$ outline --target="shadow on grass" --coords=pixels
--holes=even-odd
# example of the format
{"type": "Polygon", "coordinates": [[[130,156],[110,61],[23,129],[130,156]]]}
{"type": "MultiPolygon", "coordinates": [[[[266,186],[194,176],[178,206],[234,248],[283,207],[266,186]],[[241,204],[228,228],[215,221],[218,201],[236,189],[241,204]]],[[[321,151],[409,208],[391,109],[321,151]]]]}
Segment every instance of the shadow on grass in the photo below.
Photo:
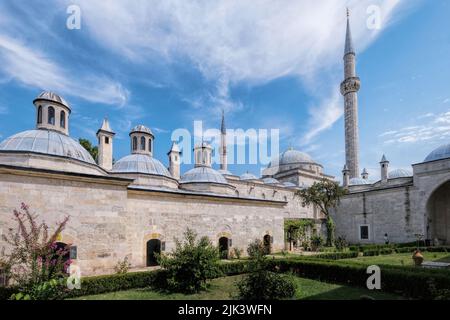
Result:
{"type": "Polygon", "coordinates": [[[378,290],[374,291],[370,291],[362,288],[354,287],[339,287],[341,288],[331,289],[331,290],[302,298],[300,299],[307,300],[403,300],[403,297],[391,294],[378,290]]]}

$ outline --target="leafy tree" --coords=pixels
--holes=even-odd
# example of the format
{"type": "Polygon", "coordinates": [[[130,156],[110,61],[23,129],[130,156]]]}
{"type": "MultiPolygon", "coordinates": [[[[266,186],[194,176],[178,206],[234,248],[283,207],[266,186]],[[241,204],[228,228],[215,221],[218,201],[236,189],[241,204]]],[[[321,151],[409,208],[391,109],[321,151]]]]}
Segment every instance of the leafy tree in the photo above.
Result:
{"type": "Polygon", "coordinates": [[[98,148],[97,146],[93,146],[91,142],[87,139],[79,138],[79,143],[91,154],[92,158],[96,161],[98,160],[98,148]]]}
{"type": "Polygon", "coordinates": [[[346,194],[346,190],[340,186],[337,182],[326,179],[323,179],[318,182],[315,182],[311,187],[298,191],[297,193],[302,199],[302,204],[305,206],[313,204],[320,208],[321,212],[325,215],[326,219],[327,235],[327,241],[326,239],[327,246],[332,246],[334,241],[334,223],[330,215],[330,210],[337,207],[339,205],[341,197],[346,194]]]}
{"type": "Polygon", "coordinates": [[[203,237],[197,241],[197,234],[192,230],[188,228],[184,234],[184,242],[175,238],[175,248],[169,256],[157,254],[158,260],[167,273],[167,289],[172,292],[194,293],[207,288],[207,280],[216,277],[220,272],[218,267],[219,255],[218,249],[213,245],[207,237],[203,237]]]}
{"type": "Polygon", "coordinates": [[[263,243],[260,239],[257,239],[249,244],[247,251],[250,259],[249,264],[250,273],[245,276],[236,284],[238,291],[238,296],[235,298],[246,300],[270,300],[290,298],[295,294],[296,288],[295,283],[291,275],[285,275],[274,272],[268,270],[268,261],[266,255],[265,247],[263,243]]]}
{"type": "Polygon", "coordinates": [[[55,291],[55,283],[62,284],[67,276],[66,272],[71,260],[66,259],[69,253],[69,247],[63,248],[57,246],[56,240],[59,234],[64,230],[69,218],[68,216],[60,223],[57,224],[54,232],[50,233],[48,225],[44,222],[38,222],[38,215],[31,213],[28,206],[22,202],[21,210],[14,210],[13,219],[17,223],[17,228],[10,228],[7,234],[2,236],[3,240],[10,245],[11,249],[9,253],[4,255],[8,258],[10,276],[19,290],[15,298],[30,299],[39,299],[43,297],[52,298],[59,297],[50,293],[55,291]]]}
{"type": "Polygon", "coordinates": [[[292,241],[295,241],[304,240],[305,235],[308,228],[310,228],[314,226],[314,221],[310,219],[288,219],[284,221],[284,228],[286,236],[286,240],[289,241],[290,249],[292,249],[292,241]]]}

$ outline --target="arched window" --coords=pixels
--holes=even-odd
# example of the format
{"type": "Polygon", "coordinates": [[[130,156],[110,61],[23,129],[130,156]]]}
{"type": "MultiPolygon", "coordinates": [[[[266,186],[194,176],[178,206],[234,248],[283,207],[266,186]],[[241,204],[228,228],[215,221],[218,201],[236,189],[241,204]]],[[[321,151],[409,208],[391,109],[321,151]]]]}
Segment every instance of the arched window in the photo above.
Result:
{"type": "Polygon", "coordinates": [[[237,190],[235,190],[235,196],[238,197],[239,197],[239,191],[237,190]]]}
{"type": "Polygon", "coordinates": [[[137,150],[137,137],[133,137],[132,142],[132,148],[133,150],[137,150]]]}
{"type": "Polygon", "coordinates": [[[146,138],[142,136],[140,140],[141,142],[140,141],[140,146],[141,150],[145,150],[146,143],[145,139],[146,138]]]}
{"type": "Polygon", "coordinates": [[[37,123],[40,124],[42,123],[42,106],[39,106],[38,108],[37,123]]]}
{"type": "Polygon", "coordinates": [[[66,114],[65,116],[65,111],[61,111],[60,114],[60,126],[61,128],[65,128],[66,119],[65,118],[66,114]]]}
{"type": "Polygon", "coordinates": [[[152,152],[152,139],[149,139],[149,143],[148,146],[149,152],[152,152]]]}
{"type": "Polygon", "coordinates": [[[266,199],[266,195],[263,193],[262,194],[262,198],[265,199],[266,199]]]}
{"type": "Polygon", "coordinates": [[[54,108],[50,106],[48,109],[48,124],[55,125],[55,110],[54,108]]]}

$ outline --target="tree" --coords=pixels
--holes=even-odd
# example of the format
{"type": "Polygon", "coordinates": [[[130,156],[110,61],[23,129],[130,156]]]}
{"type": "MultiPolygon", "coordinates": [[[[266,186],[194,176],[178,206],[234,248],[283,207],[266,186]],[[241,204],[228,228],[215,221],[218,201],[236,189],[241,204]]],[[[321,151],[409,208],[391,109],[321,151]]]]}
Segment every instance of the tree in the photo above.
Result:
{"type": "Polygon", "coordinates": [[[2,236],[3,239],[11,248],[9,253],[5,255],[8,259],[10,275],[19,291],[16,298],[20,297],[23,298],[28,297],[28,299],[57,298],[56,285],[56,281],[63,283],[67,275],[66,271],[70,263],[68,246],[64,248],[57,246],[57,237],[64,229],[70,217],[64,218],[62,222],[57,224],[53,232],[50,232],[49,227],[45,222],[38,222],[38,216],[31,213],[28,206],[22,203],[21,210],[14,210],[13,220],[18,224],[16,228],[10,228],[7,234],[2,236]]]}
{"type": "Polygon", "coordinates": [[[326,217],[327,237],[327,241],[326,239],[327,246],[332,246],[334,241],[334,223],[330,215],[330,210],[337,207],[339,205],[341,197],[346,194],[346,190],[339,186],[338,182],[325,179],[323,179],[318,182],[315,182],[311,187],[298,191],[297,193],[302,199],[302,205],[307,206],[312,204],[317,206],[326,217]]]}
{"type": "Polygon", "coordinates": [[[79,142],[91,155],[96,162],[98,159],[98,148],[97,146],[93,146],[91,142],[87,139],[79,138],[79,142]]]}
{"type": "Polygon", "coordinates": [[[197,240],[197,234],[188,227],[184,234],[184,242],[175,238],[175,248],[169,256],[157,254],[158,261],[167,274],[167,289],[172,292],[195,293],[206,288],[207,280],[219,275],[218,260],[219,262],[219,254],[218,250],[207,237],[203,237],[197,240]]]}

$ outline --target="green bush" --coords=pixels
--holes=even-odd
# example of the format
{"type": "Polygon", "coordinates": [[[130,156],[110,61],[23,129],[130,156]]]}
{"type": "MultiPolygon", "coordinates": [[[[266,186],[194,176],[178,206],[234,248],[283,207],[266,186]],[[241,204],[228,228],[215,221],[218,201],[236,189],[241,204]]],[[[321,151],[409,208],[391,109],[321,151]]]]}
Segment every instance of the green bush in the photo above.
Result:
{"type": "Polygon", "coordinates": [[[316,235],[311,238],[311,243],[312,249],[316,251],[317,250],[324,244],[324,240],[322,236],[318,235],[316,235]]]}
{"type": "Polygon", "coordinates": [[[344,251],[348,246],[348,244],[345,237],[341,236],[335,240],[335,246],[337,251],[344,251]]]}
{"type": "Polygon", "coordinates": [[[167,272],[167,290],[171,292],[195,293],[206,288],[206,280],[217,276],[219,272],[217,265],[219,258],[218,249],[213,246],[211,242],[206,236],[197,241],[197,234],[192,230],[188,228],[184,234],[184,242],[175,239],[175,248],[169,256],[157,255],[162,268],[167,272]]]}
{"type": "Polygon", "coordinates": [[[238,290],[238,294],[237,298],[248,300],[271,300],[289,298],[293,296],[296,290],[295,283],[291,277],[268,270],[268,260],[265,254],[265,249],[260,240],[258,239],[249,244],[247,252],[248,251],[250,258],[247,269],[249,272],[245,277],[236,284],[238,290]]]}
{"type": "Polygon", "coordinates": [[[237,298],[245,300],[275,300],[289,298],[293,297],[296,291],[296,286],[292,275],[285,274],[281,274],[265,270],[250,273],[237,283],[238,291],[239,292],[237,298]]]}

